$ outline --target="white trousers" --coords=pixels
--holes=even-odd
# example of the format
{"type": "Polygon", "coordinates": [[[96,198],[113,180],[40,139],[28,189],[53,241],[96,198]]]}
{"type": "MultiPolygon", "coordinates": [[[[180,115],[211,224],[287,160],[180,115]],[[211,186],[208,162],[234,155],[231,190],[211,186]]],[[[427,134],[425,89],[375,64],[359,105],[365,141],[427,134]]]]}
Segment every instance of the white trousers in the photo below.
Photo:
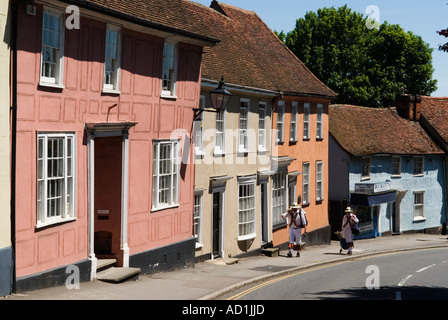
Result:
{"type": "MultiPolygon", "coordinates": [[[[289,245],[294,244],[295,241],[299,246],[301,243],[301,228],[295,228],[289,227],[289,237],[290,235],[289,241],[289,245]]],[[[290,249],[292,249],[292,246],[290,246],[290,249]]]]}

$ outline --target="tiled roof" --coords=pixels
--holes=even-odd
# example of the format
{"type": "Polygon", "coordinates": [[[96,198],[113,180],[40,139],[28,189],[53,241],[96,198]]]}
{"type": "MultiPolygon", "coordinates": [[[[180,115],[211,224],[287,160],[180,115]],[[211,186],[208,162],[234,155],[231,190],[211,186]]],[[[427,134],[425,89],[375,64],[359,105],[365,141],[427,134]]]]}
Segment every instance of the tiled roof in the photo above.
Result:
{"type": "Polygon", "coordinates": [[[282,91],[286,94],[294,94],[333,97],[337,95],[312,74],[298,58],[287,48],[259,17],[255,12],[242,9],[215,1],[213,1],[211,7],[216,10],[216,13],[205,18],[210,29],[210,33],[215,35],[221,42],[215,46],[205,48],[204,52],[202,78],[212,80],[218,80],[224,75],[226,83],[273,91],[282,91]]]}
{"type": "Polygon", "coordinates": [[[431,97],[423,96],[421,104],[421,113],[422,115],[436,131],[443,140],[446,145],[448,142],[448,97],[431,97]]]}
{"type": "Polygon", "coordinates": [[[218,81],[224,74],[226,83],[242,86],[287,93],[317,96],[334,97],[335,93],[313,75],[293,53],[288,49],[254,12],[241,9],[236,7],[213,1],[210,8],[189,0],[63,0],[83,7],[113,15],[129,21],[192,37],[196,37],[211,44],[221,41],[217,45],[205,48],[203,62],[203,78],[218,81]]]}
{"type": "Polygon", "coordinates": [[[159,29],[165,31],[172,32],[203,40],[212,44],[219,41],[205,24],[201,16],[212,10],[202,5],[186,0],[62,0],[82,7],[112,15],[136,23],[159,29]]]}
{"type": "Polygon", "coordinates": [[[433,154],[442,154],[443,152],[429,137],[418,122],[410,121],[399,116],[395,108],[379,109],[348,105],[329,105],[329,111],[330,133],[344,150],[353,155],[394,154],[402,155],[433,154]]]}

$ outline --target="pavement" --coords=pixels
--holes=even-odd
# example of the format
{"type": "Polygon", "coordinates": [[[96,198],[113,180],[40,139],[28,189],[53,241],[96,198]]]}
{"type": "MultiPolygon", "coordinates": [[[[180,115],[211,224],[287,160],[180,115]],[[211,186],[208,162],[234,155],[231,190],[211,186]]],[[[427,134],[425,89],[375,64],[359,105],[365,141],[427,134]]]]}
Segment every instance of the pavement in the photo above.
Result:
{"type": "Polygon", "coordinates": [[[219,300],[236,290],[245,286],[304,269],[342,261],[381,254],[404,251],[448,247],[448,239],[446,235],[415,234],[403,234],[355,241],[355,247],[352,256],[339,253],[340,246],[338,241],[332,241],[330,245],[308,246],[301,252],[301,257],[286,258],[287,251],[281,250],[279,256],[271,257],[263,255],[234,259],[219,259],[198,263],[194,267],[179,270],[148,275],[140,275],[137,280],[131,280],[117,284],[98,281],[80,283],[80,289],[69,289],[65,286],[49,288],[16,294],[1,298],[0,300],[219,300]]]}

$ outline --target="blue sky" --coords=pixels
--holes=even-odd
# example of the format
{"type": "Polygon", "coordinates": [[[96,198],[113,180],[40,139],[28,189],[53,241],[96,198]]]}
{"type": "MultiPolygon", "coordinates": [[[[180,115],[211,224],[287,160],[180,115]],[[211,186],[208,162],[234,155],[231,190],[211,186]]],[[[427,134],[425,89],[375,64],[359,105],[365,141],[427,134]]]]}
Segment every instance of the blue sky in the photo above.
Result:
{"type": "MultiPolygon", "coordinates": [[[[372,11],[366,12],[367,8],[372,5],[376,6],[378,10],[380,23],[386,21],[390,24],[398,24],[406,31],[410,31],[422,37],[433,49],[433,63],[434,71],[433,78],[438,80],[438,90],[431,95],[448,97],[448,53],[439,51],[438,46],[444,42],[448,42],[448,38],[438,35],[435,31],[448,28],[448,9],[447,0],[352,0],[230,0],[222,0],[222,2],[248,10],[255,11],[266,24],[273,30],[288,32],[294,29],[296,19],[304,17],[307,11],[315,11],[323,7],[339,7],[347,4],[352,10],[372,16],[372,11]]],[[[209,6],[212,0],[191,0],[209,6]]]]}

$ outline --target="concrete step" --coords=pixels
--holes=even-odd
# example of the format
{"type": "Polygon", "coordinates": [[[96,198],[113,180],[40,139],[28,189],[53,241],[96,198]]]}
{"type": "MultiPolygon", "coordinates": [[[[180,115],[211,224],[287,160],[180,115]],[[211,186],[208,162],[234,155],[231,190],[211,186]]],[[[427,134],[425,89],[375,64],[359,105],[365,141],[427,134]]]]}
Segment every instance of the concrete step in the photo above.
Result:
{"type": "Polygon", "coordinates": [[[106,269],[97,273],[96,278],[99,280],[106,282],[115,283],[119,283],[128,280],[132,278],[137,279],[140,272],[141,272],[141,268],[121,267],[112,267],[107,269],[106,269]]]}
{"type": "Polygon", "coordinates": [[[117,261],[116,259],[98,259],[97,262],[97,272],[104,270],[110,267],[114,266],[117,261]]]}
{"type": "Polygon", "coordinates": [[[262,254],[270,257],[274,257],[279,255],[279,250],[280,252],[279,248],[273,247],[275,248],[268,248],[262,249],[262,254]]]}
{"type": "Polygon", "coordinates": [[[204,262],[218,265],[230,265],[238,263],[239,259],[237,258],[216,258],[218,259],[207,260],[204,262]]]}

